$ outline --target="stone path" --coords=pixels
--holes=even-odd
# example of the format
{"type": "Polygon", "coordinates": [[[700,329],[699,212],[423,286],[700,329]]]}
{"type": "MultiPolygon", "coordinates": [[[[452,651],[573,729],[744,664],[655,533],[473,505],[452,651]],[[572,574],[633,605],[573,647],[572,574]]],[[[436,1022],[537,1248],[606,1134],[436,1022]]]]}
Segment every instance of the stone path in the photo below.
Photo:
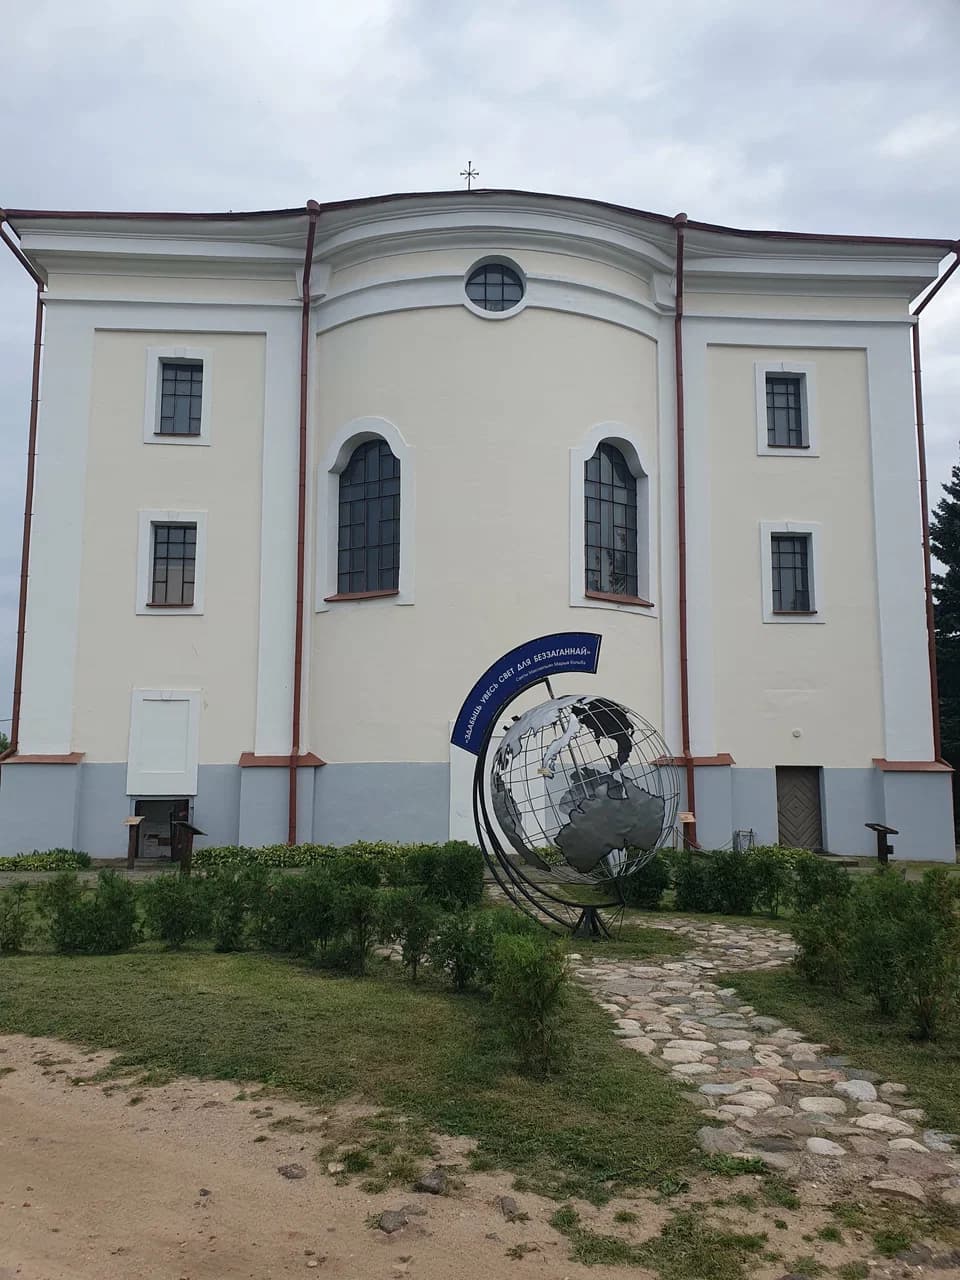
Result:
{"type": "Polygon", "coordinates": [[[759,1158],[770,1169],[812,1180],[856,1182],[878,1193],[921,1203],[933,1197],[960,1206],[960,1158],[953,1146],[960,1138],[926,1127],[924,1112],[910,1102],[907,1087],[852,1063],[848,1057],[829,1055],[825,1045],[812,1043],[776,1018],[760,1016],[730,988],[711,980],[711,973],[778,967],[793,958],[794,944],[788,935],[769,928],[659,918],[654,926],[689,937],[694,947],[684,955],[653,963],[643,960],[595,960],[589,963],[572,953],[572,973],[613,1017],[623,1044],[686,1085],[706,1122],[697,1135],[703,1151],[759,1158]]]}

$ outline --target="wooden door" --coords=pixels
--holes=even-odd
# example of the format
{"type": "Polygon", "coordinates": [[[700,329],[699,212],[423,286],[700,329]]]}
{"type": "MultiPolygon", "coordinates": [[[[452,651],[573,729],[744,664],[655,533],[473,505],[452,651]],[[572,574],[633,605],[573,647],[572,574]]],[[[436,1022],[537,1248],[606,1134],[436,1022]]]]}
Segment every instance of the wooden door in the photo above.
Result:
{"type": "Polygon", "coordinates": [[[820,768],[815,767],[776,767],[779,833],[779,840],[782,845],[795,848],[818,850],[822,848],[822,841],[820,768]]]}

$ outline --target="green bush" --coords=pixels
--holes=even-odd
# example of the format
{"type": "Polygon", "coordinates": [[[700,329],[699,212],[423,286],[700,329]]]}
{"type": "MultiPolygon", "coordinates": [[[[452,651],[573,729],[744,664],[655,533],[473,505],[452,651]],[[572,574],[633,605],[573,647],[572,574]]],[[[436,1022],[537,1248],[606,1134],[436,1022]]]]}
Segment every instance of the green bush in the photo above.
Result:
{"type": "Polygon", "coordinates": [[[174,950],[181,947],[186,940],[207,935],[211,924],[210,895],[207,882],[202,878],[186,877],[177,872],[153,877],[140,887],[139,898],[147,929],[174,950]]]}
{"type": "Polygon", "coordinates": [[[747,852],[728,850],[717,850],[708,855],[708,890],[712,911],[734,915],[748,915],[752,913],[757,896],[759,885],[754,858],[747,852]]]}
{"type": "Polygon", "coordinates": [[[712,885],[706,856],[687,851],[676,855],[673,869],[674,893],[674,903],[676,910],[684,912],[708,912],[714,910],[712,885]]]}
{"type": "Polygon", "coordinates": [[[380,929],[383,912],[383,892],[376,887],[359,879],[338,884],[334,904],[334,923],[339,932],[347,936],[347,945],[336,957],[337,964],[361,975],[366,971],[370,948],[380,929]]]}
{"type": "Polygon", "coordinates": [[[795,909],[802,913],[829,899],[846,897],[851,892],[852,880],[843,867],[808,851],[802,850],[797,852],[795,863],[795,909]]]}
{"type": "Polygon", "coordinates": [[[253,929],[259,944],[271,949],[310,956],[315,950],[324,953],[335,932],[337,885],[327,864],[308,868],[302,876],[290,876],[275,872],[267,878],[258,901],[253,905],[253,929]]]}
{"type": "Polygon", "coordinates": [[[793,921],[792,932],[799,948],[794,963],[797,971],[813,985],[824,985],[837,994],[844,990],[850,978],[852,963],[850,930],[851,926],[851,907],[847,895],[826,899],[793,921]]]}
{"type": "Polygon", "coordinates": [[[219,951],[232,951],[242,949],[246,943],[251,917],[259,908],[260,903],[267,890],[269,871],[262,865],[253,864],[245,866],[226,865],[208,872],[204,879],[209,900],[210,923],[215,949],[219,951]]]}
{"type": "Polygon", "coordinates": [[[87,869],[91,864],[90,855],[84,852],[65,849],[54,849],[46,851],[34,851],[30,853],[20,853],[11,857],[0,857],[0,871],[53,871],[87,869]]]}
{"type": "Polygon", "coordinates": [[[483,913],[485,926],[489,932],[495,936],[505,935],[533,936],[540,937],[545,936],[545,927],[532,917],[517,909],[505,905],[489,906],[483,913]]]}
{"type": "Polygon", "coordinates": [[[903,922],[902,943],[897,962],[898,987],[913,1019],[915,1037],[924,1040],[935,1038],[945,1023],[955,1020],[960,1006],[960,883],[951,879],[944,868],[926,870],[921,882],[910,885],[903,922]]]}
{"type": "Polygon", "coordinates": [[[30,935],[32,928],[32,918],[29,904],[30,886],[20,882],[0,893],[0,953],[13,954],[22,951],[30,935]]]}
{"type": "Polygon", "coordinates": [[[758,846],[748,852],[747,856],[752,866],[754,880],[756,905],[772,917],[777,917],[782,909],[790,906],[796,897],[796,864],[803,851],[781,846],[758,846]]]}
{"type": "Polygon", "coordinates": [[[434,968],[447,974],[455,990],[460,991],[489,984],[493,965],[493,944],[496,933],[496,923],[490,921],[491,912],[463,910],[446,916],[442,921],[430,949],[430,957],[434,968]]]}
{"type": "Polygon", "coordinates": [[[860,881],[850,895],[850,969],[857,984],[871,996],[878,1012],[884,1016],[893,1016],[898,1003],[902,951],[905,945],[904,926],[910,914],[910,902],[914,889],[898,871],[884,870],[860,881]]]}
{"type": "Polygon", "coordinates": [[[137,936],[137,912],[135,891],[131,883],[110,869],[99,872],[97,884],[92,892],[84,890],[73,872],[59,872],[52,882],[41,887],[39,899],[41,911],[49,922],[51,940],[57,951],[104,954],[122,951],[132,946],[137,936]]]}
{"type": "Polygon", "coordinates": [[[419,966],[426,957],[439,924],[440,910],[436,903],[413,887],[402,887],[386,891],[383,903],[383,936],[386,941],[400,943],[403,966],[409,969],[412,980],[416,981],[419,966]]]}
{"type": "Polygon", "coordinates": [[[613,887],[626,907],[650,910],[656,910],[660,907],[663,895],[670,887],[672,880],[669,862],[664,854],[658,851],[642,867],[625,877],[613,881],[613,887]]]}
{"type": "Polygon", "coordinates": [[[517,1055],[520,1071],[532,1075],[542,1077],[557,1071],[562,1064],[567,1050],[564,1016],[568,1001],[569,983],[562,946],[544,933],[539,937],[502,934],[495,941],[493,976],[494,1003],[505,1035],[517,1055]]]}

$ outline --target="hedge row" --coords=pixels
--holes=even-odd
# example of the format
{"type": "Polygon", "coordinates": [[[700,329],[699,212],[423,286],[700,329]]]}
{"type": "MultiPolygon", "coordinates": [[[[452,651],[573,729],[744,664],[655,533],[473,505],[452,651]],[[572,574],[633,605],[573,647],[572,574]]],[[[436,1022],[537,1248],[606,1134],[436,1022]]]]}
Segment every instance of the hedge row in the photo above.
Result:
{"type": "Polygon", "coordinates": [[[395,861],[404,861],[417,851],[458,846],[465,842],[451,842],[447,845],[410,844],[359,841],[346,846],[333,846],[314,844],[285,845],[281,844],[257,847],[237,846],[219,846],[198,849],[193,855],[193,866],[199,868],[251,866],[255,865],[279,868],[301,868],[319,865],[339,856],[348,856],[364,860],[374,860],[383,864],[395,861]]]}
{"type": "Polygon", "coordinates": [[[805,850],[766,845],[747,851],[661,851],[635,874],[617,883],[626,906],[657,910],[662,904],[663,896],[671,887],[674,892],[673,908],[679,911],[747,915],[759,911],[775,917],[786,907],[802,911],[832,894],[834,885],[847,883],[848,877],[843,868],[805,850]]]}
{"type": "Polygon", "coordinates": [[[90,855],[84,852],[65,849],[54,849],[46,851],[23,852],[13,856],[0,857],[0,872],[16,871],[56,871],[88,868],[91,864],[90,855]]]}
{"type": "Polygon", "coordinates": [[[960,1022],[960,881],[951,878],[944,868],[929,869],[920,881],[908,882],[901,871],[888,868],[855,881],[836,882],[830,893],[794,920],[792,930],[799,947],[795,966],[810,983],[842,994],[852,987],[868,995],[879,1015],[892,1018],[902,1013],[909,1014],[915,1039],[933,1039],[944,1026],[960,1022]]]}

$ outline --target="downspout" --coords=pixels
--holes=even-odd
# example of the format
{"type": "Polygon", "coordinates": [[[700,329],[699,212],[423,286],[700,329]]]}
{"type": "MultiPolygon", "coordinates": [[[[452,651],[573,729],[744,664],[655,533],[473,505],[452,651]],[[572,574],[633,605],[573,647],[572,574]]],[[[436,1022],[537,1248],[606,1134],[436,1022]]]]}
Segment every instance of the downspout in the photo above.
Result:
{"type": "Polygon", "coordinates": [[[293,672],[291,753],[289,762],[288,819],[288,845],[294,845],[297,840],[298,818],[298,799],[297,795],[298,761],[301,750],[301,721],[304,609],[306,500],[308,433],[310,317],[310,287],[313,252],[320,207],[314,200],[308,200],[306,207],[309,219],[306,242],[302,283],[302,296],[299,389],[298,504],[297,527],[296,609],[293,672]]]}
{"type": "MultiPolygon", "coordinates": [[[[676,231],[676,296],[674,339],[677,475],[678,567],[679,645],[682,750],[686,783],[687,809],[696,815],[695,773],[691,750],[688,667],[687,612],[686,506],[685,485],[685,426],[682,323],[683,319],[685,227],[688,220],[686,213],[678,213],[672,221],[676,231]]],[[[684,827],[684,845],[697,845],[696,819],[684,827]]]]}
{"type": "Polygon", "coordinates": [[[3,214],[0,210],[0,236],[37,285],[29,426],[26,482],[22,539],[20,580],[11,731],[9,748],[0,755],[0,761],[16,754],[19,744],[26,624],[26,617],[35,479],[41,361],[44,317],[43,280],[20,249],[8,236],[3,226],[3,214]]]}
{"type": "Polygon", "coordinates": [[[960,266],[960,248],[957,248],[955,260],[911,313],[914,320],[911,331],[921,513],[928,657],[933,738],[933,759],[940,762],[942,749],[934,603],[933,599],[928,491],[923,404],[919,315],[960,266]]]}

